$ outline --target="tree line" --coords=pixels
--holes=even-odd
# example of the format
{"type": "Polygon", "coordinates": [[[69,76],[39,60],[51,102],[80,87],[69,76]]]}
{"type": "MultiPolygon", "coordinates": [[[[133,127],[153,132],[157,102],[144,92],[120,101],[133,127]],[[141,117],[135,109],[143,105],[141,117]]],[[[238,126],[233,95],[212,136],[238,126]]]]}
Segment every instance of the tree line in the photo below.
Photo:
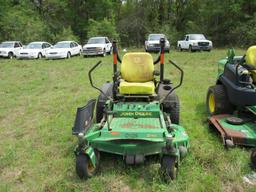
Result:
{"type": "Polygon", "coordinates": [[[142,47],[148,34],[153,33],[165,33],[173,46],[175,46],[177,40],[183,39],[184,35],[188,33],[203,33],[213,42],[215,47],[234,46],[245,47],[256,43],[256,0],[7,0],[0,0],[0,40],[20,40],[24,43],[37,40],[43,40],[53,42],[70,39],[75,40],[83,44],[92,36],[107,36],[111,39],[116,39],[121,42],[122,46],[133,47],[142,47]]]}

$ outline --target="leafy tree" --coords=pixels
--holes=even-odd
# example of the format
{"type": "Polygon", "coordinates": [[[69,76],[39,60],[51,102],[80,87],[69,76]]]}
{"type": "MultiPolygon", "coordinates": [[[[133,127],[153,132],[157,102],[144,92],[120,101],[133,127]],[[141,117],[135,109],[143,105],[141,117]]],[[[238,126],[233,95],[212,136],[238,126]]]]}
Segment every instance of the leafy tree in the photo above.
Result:
{"type": "Polygon", "coordinates": [[[110,40],[116,39],[117,41],[119,38],[119,36],[117,32],[116,33],[116,29],[114,21],[106,18],[102,19],[104,20],[98,21],[91,19],[90,18],[88,24],[89,28],[88,33],[88,38],[98,36],[106,36],[110,38],[110,40]]]}

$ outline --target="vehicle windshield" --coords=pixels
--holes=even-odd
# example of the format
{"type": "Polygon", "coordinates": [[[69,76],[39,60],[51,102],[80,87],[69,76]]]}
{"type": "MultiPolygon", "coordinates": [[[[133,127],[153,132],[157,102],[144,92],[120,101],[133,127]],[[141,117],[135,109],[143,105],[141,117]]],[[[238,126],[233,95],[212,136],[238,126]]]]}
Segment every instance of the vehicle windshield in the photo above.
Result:
{"type": "Polygon", "coordinates": [[[206,39],[204,35],[202,34],[193,34],[195,35],[190,35],[190,40],[205,40],[206,39]]]}
{"type": "Polygon", "coordinates": [[[40,43],[31,43],[27,45],[26,48],[29,49],[41,49],[42,48],[42,44],[40,43]]]}
{"type": "Polygon", "coordinates": [[[90,38],[87,44],[104,44],[105,42],[105,38],[90,38]]]}
{"type": "Polygon", "coordinates": [[[70,48],[70,43],[68,42],[61,42],[56,44],[55,43],[54,48],[70,48]]]}
{"type": "Polygon", "coordinates": [[[4,42],[0,44],[0,47],[3,48],[12,48],[14,44],[15,43],[8,42],[4,42]]]}
{"type": "Polygon", "coordinates": [[[160,40],[160,38],[164,38],[166,37],[162,34],[152,34],[154,35],[149,35],[148,41],[149,39],[149,41],[160,40]]]}

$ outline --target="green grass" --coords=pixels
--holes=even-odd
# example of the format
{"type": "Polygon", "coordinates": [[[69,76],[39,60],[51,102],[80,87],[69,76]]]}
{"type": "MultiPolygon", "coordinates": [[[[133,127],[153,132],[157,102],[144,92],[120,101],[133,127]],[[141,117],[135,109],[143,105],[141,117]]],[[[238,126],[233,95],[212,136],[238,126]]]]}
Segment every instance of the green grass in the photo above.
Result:
{"type": "MultiPolygon", "coordinates": [[[[85,104],[88,99],[97,97],[98,92],[90,87],[87,75],[88,71],[99,59],[103,59],[103,64],[95,73],[95,83],[101,85],[107,80],[111,81],[112,71],[112,58],[108,56],[104,58],[89,58],[75,57],[69,60],[16,60],[0,59],[0,191],[71,191],[75,192],[84,191],[169,191],[254,191],[252,187],[243,184],[242,176],[250,172],[249,160],[250,150],[242,148],[237,148],[230,150],[225,150],[218,135],[208,128],[205,99],[208,86],[215,83],[217,72],[216,62],[226,55],[226,50],[215,50],[211,52],[192,53],[184,52],[173,52],[165,57],[177,62],[186,71],[183,86],[177,91],[181,101],[181,123],[186,129],[190,137],[191,148],[188,155],[181,163],[178,179],[168,184],[161,182],[158,173],[159,164],[147,163],[142,166],[130,167],[125,166],[121,158],[111,155],[104,155],[101,162],[101,172],[93,178],[82,182],[77,176],[74,169],[75,163],[73,151],[76,144],[76,138],[71,135],[71,130],[74,120],[76,108],[85,104]]],[[[173,67],[166,64],[166,76],[169,76],[177,82],[177,74],[173,67]]],[[[242,55],[243,50],[236,51],[242,55]]]]}

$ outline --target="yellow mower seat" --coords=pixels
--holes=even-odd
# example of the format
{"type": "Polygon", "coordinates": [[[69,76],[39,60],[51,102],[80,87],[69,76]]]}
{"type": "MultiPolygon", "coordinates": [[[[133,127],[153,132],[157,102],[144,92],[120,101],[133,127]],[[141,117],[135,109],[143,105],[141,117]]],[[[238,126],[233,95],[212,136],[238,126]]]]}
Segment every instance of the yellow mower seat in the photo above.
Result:
{"type": "MultiPolygon", "coordinates": [[[[256,46],[252,46],[250,47],[249,47],[246,53],[246,58],[245,56],[246,62],[246,64],[253,65],[255,68],[256,66],[256,46]]],[[[249,72],[251,72],[254,84],[255,82],[256,84],[256,70],[252,70],[249,72]]]]}
{"type": "Polygon", "coordinates": [[[122,79],[119,86],[119,92],[122,94],[154,94],[155,90],[155,86],[153,81],[154,79],[154,74],[153,76],[154,68],[153,59],[151,55],[149,53],[139,52],[135,52],[133,53],[126,53],[123,57],[121,65],[121,77],[122,79]]]}
{"type": "Polygon", "coordinates": [[[140,83],[134,83],[123,81],[122,83],[121,81],[119,88],[119,92],[122,94],[154,94],[155,90],[155,86],[153,81],[146,82],[140,83]]]}

